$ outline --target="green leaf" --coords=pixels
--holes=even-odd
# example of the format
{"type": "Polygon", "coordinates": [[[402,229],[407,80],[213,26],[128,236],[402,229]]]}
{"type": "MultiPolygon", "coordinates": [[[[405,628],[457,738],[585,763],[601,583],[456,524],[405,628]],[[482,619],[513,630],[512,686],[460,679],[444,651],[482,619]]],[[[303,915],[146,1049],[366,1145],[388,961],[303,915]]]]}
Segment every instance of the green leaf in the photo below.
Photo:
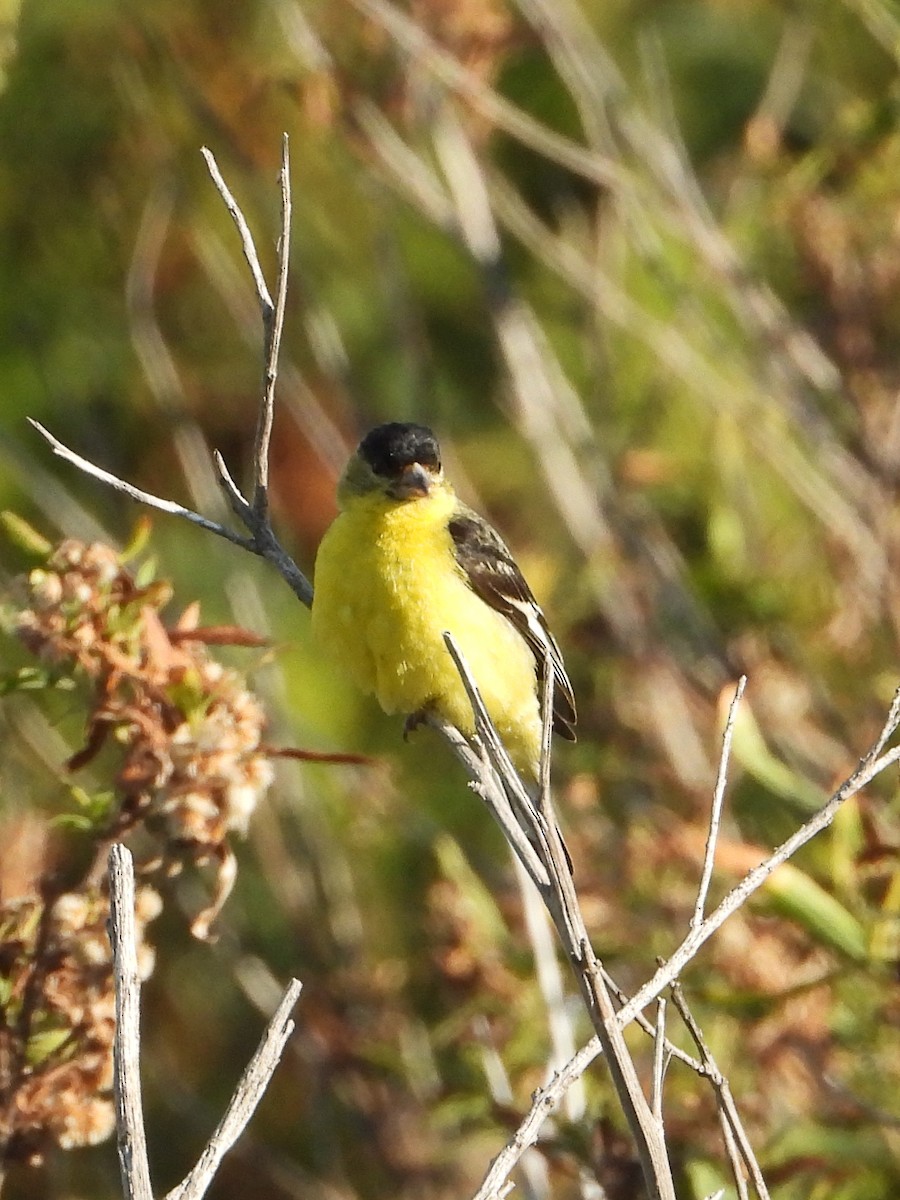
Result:
{"type": "Polygon", "coordinates": [[[758,783],[790,804],[794,809],[802,814],[813,812],[822,806],[826,799],[821,790],[772,754],[746,700],[738,712],[734,727],[732,747],[732,755],[758,783]]]}
{"type": "Polygon", "coordinates": [[[133,532],[129,541],[119,556],[120,562],[124,564],[138,557],[145,549],[149,541],[153,528],[151,519],[145,516],[140,518],[136,523],[133,532]]]}
{"type": "Polygon", "coordinates": [[[76,785],[70,785],[70,795],[79,811],[58,814],[50,822],[53,827],[88,833],[93,832],[106,823],[115,803],[115,794],[111,791],[91,793],[76,785]]]}
{"type": "Polygon", "coordinates": [[[51,818],[48,823],[51,828],[65,830],[81,833],[88,833],[94,829],[94,823],[87,817],[81,814],[70,813],[60,814],[51,818]]]}
{"type": "Polygon", "coordinates": [[[140,589],[146,588],[154,581],[157,569],[157,562],[155,558],[151,556],[142,562],[135,573],[135,584],[140,589]]]}
{"type": "Polygon", "coordinates": [[[33,1066],[40,1065],[61,1048],[72,1037],[72,1031],[68,1028],[45,1030],[33,1035],[28,1041],[26,1049],[26,1058],[29,1064],[33,1066]]]}
{"type": "Polygon", "coordinates": [[[0,523],[10,541],[18,548],[30,556],[45,561],[51,552],[52,544],[19,515],[4,509],[0,514],[0,523]]]}
{"type": "Polygon", "coordinates": [[[5,696],[22,691],[36,691],[43,690],[53,685],[53,681],[49,670],[42,666],[25,666],[0,677],[0,696],[5,696]]]}
{"type": "Polygon", "coordinates": [[[795,921],[821,942],[859,962],[866,962],[869,956],[869,947],[865,929],[856,917],[835,898],[810,877],[792,864],[784,864],[775,871],[765,885],[765,893],[776,910],[795,921]]]}
{"type": "Polygon", "coordinates": [[[106,791],[91,793],[76,785],[70,785],[70,793],[72,798],[86,816],[90,817],[95,822],[107,818],[115,800],[115,794],[111,791],[106,791]]]}

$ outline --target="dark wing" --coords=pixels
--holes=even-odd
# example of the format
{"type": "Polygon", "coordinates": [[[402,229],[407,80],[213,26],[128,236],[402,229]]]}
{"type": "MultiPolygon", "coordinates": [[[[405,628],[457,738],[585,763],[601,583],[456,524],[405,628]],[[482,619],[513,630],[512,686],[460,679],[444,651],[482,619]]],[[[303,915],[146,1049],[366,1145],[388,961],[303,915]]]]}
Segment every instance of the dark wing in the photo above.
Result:
{"type": "Polygon", "coordinates": [[[539,681],[542,685],[545,656],[549,653],[554,679],[553,700],[554,730],[565,738],[575,741],[576,710],[573,692],[558,644],[550,632],[544,615],[508,548],[496,531],[472,510],[461,506],[448,523],[456,559],[473,590],[490,606],[504,615],[523,637],[535,656],[539,681]]]}

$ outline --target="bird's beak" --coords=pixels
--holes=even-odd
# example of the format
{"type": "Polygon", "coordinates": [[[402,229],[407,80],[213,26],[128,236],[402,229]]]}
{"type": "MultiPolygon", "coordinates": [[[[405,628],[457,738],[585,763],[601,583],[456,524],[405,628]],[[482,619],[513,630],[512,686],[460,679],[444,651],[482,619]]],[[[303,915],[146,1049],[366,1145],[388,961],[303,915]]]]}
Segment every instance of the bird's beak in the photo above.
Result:
{"type": "Polygon", "coordinates": [[[391,485],[390,492],[396,499],[405,499],[422,498],[428,496],[434,481],[432,473],[419,463],[411,463],[404,467],[399,478],[391,485]]]}

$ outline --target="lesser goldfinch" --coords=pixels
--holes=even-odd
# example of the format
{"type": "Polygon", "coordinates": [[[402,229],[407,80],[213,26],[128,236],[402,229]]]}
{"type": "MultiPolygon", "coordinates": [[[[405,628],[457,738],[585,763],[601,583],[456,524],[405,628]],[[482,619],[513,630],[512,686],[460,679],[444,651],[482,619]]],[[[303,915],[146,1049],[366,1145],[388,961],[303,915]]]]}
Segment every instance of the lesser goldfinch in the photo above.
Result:
{"type": "Polygon", "coordinates": [[[519,772],[538,779],[541,732],[539,697],[546,655],[554,674],[554,730],[573,741],[576,715],[573,693],[559,648],[530,589],[502,538],[487,522],[460,501],[443,473],[438,442],[430,429],[418,424],[388,423],[370,431],[350,459],[338,486],[339,513],[320,544],[315,565],[312,623],[314,636],[342,663],[363,691],[375,694],[385,712],[419,716],[434,710],[469,737],[475,732],[472,707],[442,636],[446,630],[453,635],[476,681],[488,711],[519,772]]]}

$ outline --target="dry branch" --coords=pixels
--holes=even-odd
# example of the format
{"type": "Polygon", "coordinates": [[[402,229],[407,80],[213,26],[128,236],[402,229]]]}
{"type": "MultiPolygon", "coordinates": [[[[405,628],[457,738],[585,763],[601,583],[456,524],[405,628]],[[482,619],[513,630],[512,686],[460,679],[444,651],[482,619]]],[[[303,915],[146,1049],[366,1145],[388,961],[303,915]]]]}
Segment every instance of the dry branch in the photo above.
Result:
{"type": "Polygon", "coordinates": [[[115,844],[109,852],[110,911],[110,935],[113,957],[115,990],[116,1030],[114,1045],[114,1085],[118,1149],[123,1190],[126,1200],[153,1200],[143,1116],[140,1076],[140,978],[138,970],[135,918],[135,889],[133,864],[130,852],[122,844],[115,844]]]}
{"type": "Polygon", "coordinates": [[[37,421],[30,422],[48,442],[56,455],[132,500],[168,514],[178,516],[268,561],[289,585],[302,604],[309,608],[312,598],[312,585],[279,542],[268,519],[268,468],[269,446],[274,416],[274,397],[287,292],[289,265],[291,206],[289,147],[285,134],[279,176],[282,212],[282,227],[278,250],[276,298],[274,302],[266,284],[256,247],[246,219],[223,179],[212,152],[205,148],[202,152],[212,178],[238,229],[244,254],[253,278],[261,313],[264,335],[263,385],[256,432],[252,502],[246,499],[232,477],[221,455],[214,455],[218,480],[236,517],[247,530],[245,535],[174,502],[141,490],[86,460],[64,445],[37,421]]]}
{"type": "MultiPolygon", "coordinates": [[[[900,725],[900,692],[898,688],[880,734],[858,766],[832,795],[826,804],[741,881],[699,925],[691,928],[682,943],[630,1000],[623,1004],[615,1018],[621,1029],[634,1020],[640,1020],[644,1009],[677,981],[681,973],[707,940],[762,886],[773,872],[832,822],[843,804],[858,793],[885,770],[900,760],[900,746],[883,753],[886,745],[900,725]]],[[[544,1120],[556,1109],[567,1089],[604,1050],[599,1037],[594,1037],[553,1078],[547,1086],[536,1093],[531,1107],[510,1140],[494,1161],[474,1200],[494,1200],[503,1194],[503,1186],[522,1154],[536,1142],[544,1120]]]]}
{"type": "MultiPolygon", "coordinates": [[[[118,1144],[123,1190],[126,1200],[153,1200],[141,1099],[139,1064],[140,1054],[140,994],[135,927],[135,891],[133,858],[125,846],[115,843],[109,853],[110,925],[116,1000],[116,1030],[114,1046],[114,1087],[116,1103],[118,1144]]],[[[182,1183],[168,1193],[165,1200],[202,1200],[222,1160],[248,1124],[276,1068],[295,1023],[289,1017],[303,986],[295,979],[289,983],[255,1053],[240,1080],[225,1113],[196,1164],[182,1183]]]]}

